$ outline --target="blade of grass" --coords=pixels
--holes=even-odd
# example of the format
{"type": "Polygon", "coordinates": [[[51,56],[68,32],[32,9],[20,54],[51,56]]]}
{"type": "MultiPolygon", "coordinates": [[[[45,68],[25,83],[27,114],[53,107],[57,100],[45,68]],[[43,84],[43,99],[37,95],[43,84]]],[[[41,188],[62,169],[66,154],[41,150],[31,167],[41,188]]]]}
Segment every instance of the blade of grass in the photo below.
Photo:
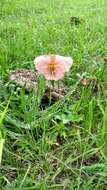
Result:
{"type": "Polygon", "coordinates": [[[88,125],[89,131],[91,131],[93,123],[93,98],[89,103],[89,112],[88,125]]]}
{"type": "Polygon", "coordinates": [[[3,147],[5,140],[5,139],[1,138],[0,141],[0,164],[1,166],[2,156],[3,151],[3,147]]]}
{"type": "Polygon", "coordinates": [[[0,121],[0,127],[2,124],[4,119],[7,112],[10,101],[10,97],[8,101],[8,102],[4,110],[1,114],[0,121]]]}
{"type": "Polygon", "coordinates": [[[102,143],[103,141],[105,146],[104,147],[104,153],[106,156],[107,158],[107,104],[106,106],[104,114],[103,121],[102,135],[102,143]]]}
{"type": "Polygon", "coordinates": [[[8,101],[8,102],[4,110],[1,114],[0,121],[0,166],[1,164],[3,151],[3,147],[5,140],[3,136],[4,136],[3,133],[2,127],[3,121],[7,112],[10,101],[10,97],[8,101]]]}
{"type": "Polygon", "coordinates": [[[21,188],[23,185],[26,178],[31,167],[31,165],[29,165],[27,170],[21,183],[19,188],[21,188]]]}

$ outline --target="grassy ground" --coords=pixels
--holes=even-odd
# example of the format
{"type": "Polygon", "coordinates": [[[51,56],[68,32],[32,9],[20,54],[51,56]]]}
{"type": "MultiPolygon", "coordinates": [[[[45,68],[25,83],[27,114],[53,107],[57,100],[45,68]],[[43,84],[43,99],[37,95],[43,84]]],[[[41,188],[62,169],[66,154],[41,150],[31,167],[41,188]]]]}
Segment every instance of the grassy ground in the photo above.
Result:
{"type": "Polygon", "coordinates": [[[66,0],[0,0],[0,90],[0,160],[1,164],[0,169],[0,184],[1,190],[63,190],[107,190],[107,45],[107,0],[66,0]],[[43,92],[42,78],[40,81],[39,91],[26,94],[23,89],[19,91],[19,88],[12,89],[8,80],[8,74],[11,69],[22,68],[27,68],[34,69],[33,62],[34,57],[44,53],[47,54],[51,53],[72,56],[74,61],[74,64],[69,74],[65,75],[64,82],[69,89],[67,95],[59,101],[51,105],[42,105],[41,100],[43,92]],[[77,74],[81,76],[84,75],[84,79],[80,82],[77,74]],[[78,17],[77,22],[71,17],[78,17]]]}

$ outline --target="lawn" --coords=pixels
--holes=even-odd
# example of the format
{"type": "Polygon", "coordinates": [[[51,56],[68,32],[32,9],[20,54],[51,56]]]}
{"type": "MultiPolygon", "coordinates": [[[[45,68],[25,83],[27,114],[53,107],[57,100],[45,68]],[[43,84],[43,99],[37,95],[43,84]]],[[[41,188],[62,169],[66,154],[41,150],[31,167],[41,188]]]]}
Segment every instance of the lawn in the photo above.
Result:
{"type": "Polygon", "coordinates": [[[21,0],[0,0],[0,190],[107,190],[107,1],[105,0],[21,0]],[[43,99],[45,88],[45,79],[41,76],[38,77],[38,83],[39,89],[27,92],[24,87],[21,88],[9,81],[9,74],[11,70],[22,69],[29,69],[35,73],[33,61],[35,57],[42,54],[57,54],[65,56],[71,56],[73,59],[73,65],[68,73],[66,73],[62,81],[67,90],[66,95],[59,99],[52,101],[50,96],[45,102],[43,99]]]}

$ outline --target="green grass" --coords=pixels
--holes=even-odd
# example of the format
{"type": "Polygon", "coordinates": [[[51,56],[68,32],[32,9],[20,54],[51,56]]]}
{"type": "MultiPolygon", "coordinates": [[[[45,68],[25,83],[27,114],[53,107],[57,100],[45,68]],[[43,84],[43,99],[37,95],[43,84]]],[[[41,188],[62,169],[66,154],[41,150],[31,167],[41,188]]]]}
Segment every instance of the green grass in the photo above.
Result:
{"type": "Polygon", "coordinates": [[[0,91],[0,186],[0,190],[91,190],[107,190],[107,0],[77,0],[79,1],[70,0],[0,0],[0,91]],[[74,63],[72,68],[68,74],[64,78],[64,83],[69,89],[67,95],[63,98],[51,105],[48,104],[43,106],[41,101],[44,90],[43,79],[39,78],[39,91],[33,92],[26,94],[24,90],[13,89],[9,84],[8,75],[11,69],[23,68],[34,69],[33,63],[33,59],[40,54],[48,54],[50,53],[59,54],[73,57],[74,63]],[[77,25],[70,22],[70,17],[83,17],[83,21],[77,25]],[[78,74],[85,77],[89,83],[85,86],[79,81],[78,74]]]}

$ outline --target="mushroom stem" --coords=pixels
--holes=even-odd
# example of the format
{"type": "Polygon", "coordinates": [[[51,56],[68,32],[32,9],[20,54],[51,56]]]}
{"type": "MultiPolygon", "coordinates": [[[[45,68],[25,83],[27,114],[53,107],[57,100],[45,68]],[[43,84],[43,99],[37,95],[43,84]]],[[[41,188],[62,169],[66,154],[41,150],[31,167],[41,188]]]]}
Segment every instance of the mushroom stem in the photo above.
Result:
{"type": "Polygon", "coordinates": [[[54,91],[55,88],[55,81],[53,80],[51,80],[51,83],[54,91]]]}

